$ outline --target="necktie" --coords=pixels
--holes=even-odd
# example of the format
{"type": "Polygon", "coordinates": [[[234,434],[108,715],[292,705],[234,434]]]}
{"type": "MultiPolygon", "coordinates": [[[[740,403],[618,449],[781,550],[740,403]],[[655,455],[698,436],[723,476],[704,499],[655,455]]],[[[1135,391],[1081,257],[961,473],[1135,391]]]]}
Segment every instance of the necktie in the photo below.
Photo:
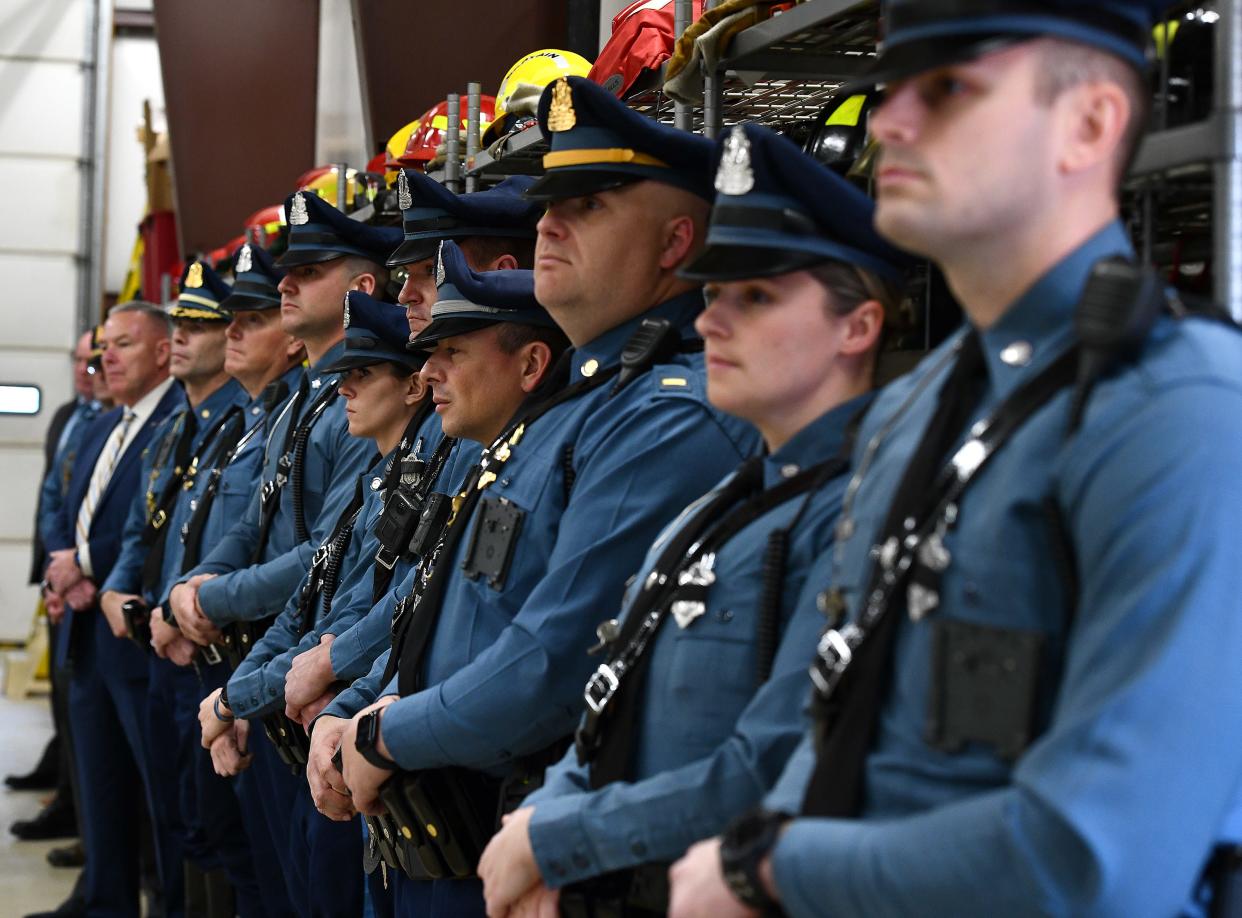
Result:
{"type": "Polygon", "coordinates": [[[76,524],[76,543],[79,547],[88,541],[92,520],[100,499],[110,480],[128,433],[136,417],[135,413],[127,408],[124,413],[122,419],[111,432],[95,465],[86,495],[79,509],[76,524]]]}

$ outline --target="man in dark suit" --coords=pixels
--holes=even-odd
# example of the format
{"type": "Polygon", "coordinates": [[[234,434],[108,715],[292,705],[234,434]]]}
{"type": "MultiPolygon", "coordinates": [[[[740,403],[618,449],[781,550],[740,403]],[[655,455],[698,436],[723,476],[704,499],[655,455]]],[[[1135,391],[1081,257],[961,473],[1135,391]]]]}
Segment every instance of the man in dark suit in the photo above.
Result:
{"type": "MultiPolygon", "coordinates": [[[[40,584],[47,561],[41,533],[44,520],[59,512],[77,442],[101,410],[95,398],[90,369],[93,333],[89,330],[80,337],[73,352],[75,397],[57,408],[50,421],[44,444],[45,464],[36,514],[30,584],[40,584]]],[[[35,768],[28,774],[7,776],[6,786],[17,790],[56,789],[54,797],[34,819],[17,821],[12,827],[13,833],[23,839],[44,839],[77,835],[73,792],[70,785],[69,751],[66,746],[67,683],[52,672],[52,705],[55,730],[35,768]]],[[[49,648],[56,645],[56,626],[49,622],[49,648]]]]}
{"type": "MultiPolygon", "coordinates": [[[[103,367],[117,408],[100,417],[85,431],[60,517],[45,541],[50,556],[46,575],[51,591],[64,601],[64,623],[55,652],[58,661],[71,656],[70,716],[81,788],[82,819],[87,860],[84,887],[87,914],[139,915],[138,830],[141,809],[140,790],[149,784],[149,760],[141,720],[147,692],[147,660],[135,643],[115,638],[97,606],[97,585],[106,579],[120,552],[125,518],[138,491],[141,457],[153,431],[185,397],[168,376],[170,348],[168,318],[159,308],[145,303],[128,303],[113,309],[104,325],[103,367]]],[[[155,800],[148,792],[146,800],[153,822],[160,822],[155,800]]],[[[160,864],[161,874],[180,869],[180,864],[160,864]]]]}

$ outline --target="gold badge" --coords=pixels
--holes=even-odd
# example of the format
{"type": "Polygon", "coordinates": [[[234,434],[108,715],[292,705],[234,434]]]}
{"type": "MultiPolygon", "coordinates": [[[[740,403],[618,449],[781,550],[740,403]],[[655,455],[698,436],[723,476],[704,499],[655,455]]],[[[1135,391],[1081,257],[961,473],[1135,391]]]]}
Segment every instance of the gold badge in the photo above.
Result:
{"type": "Polygon", "coordinates": [[[403,169],[398,171],[398,205],[401,210],[407,210],[413,208],[413,202],[408,179],[403,169]]]}
{"type": "Polygon", "coordinates": [[[572,91],[565,77],[559,77],[554,86],[547,122],[548,130],[552,132],[559,132],[571,130],[576,124],[576,114],[573,104],[572,91]]]}
{"type": "Polygon", "coordinates": [[[243,245],[238,255],[235,271],[239,274],[251,271],[253,267],[250,245],[248,243],[243,245]]]}
{"type": "Polygon", "coordinates": [[[190,267],[187,274],[184,286],[188,289],[193,288],[201,288],[203,285],[203,271],[201,263],[195,262],[190,267]]]}
{"type": "Polygon", "coordinates": [[[754,177],[751,165],[751,152],[750,143],[743,128],[738,125],[733,127],[725,141],[715,183],[716,190],[725,195],[736,196],[748,194],[754,187],[754,177]]]}
{"type": "Polygon", "coordinates": [[[309,217],[305,200],[302,191],[294,194],[288,219],[289,225],[294,226],[305,225],[309,223],[309,217]]]}

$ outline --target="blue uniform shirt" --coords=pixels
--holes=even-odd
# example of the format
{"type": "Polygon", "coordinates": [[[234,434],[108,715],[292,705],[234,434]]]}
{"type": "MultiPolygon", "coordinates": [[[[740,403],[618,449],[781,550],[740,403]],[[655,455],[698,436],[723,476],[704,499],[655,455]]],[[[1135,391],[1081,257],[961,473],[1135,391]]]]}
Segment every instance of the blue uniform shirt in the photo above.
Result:
{"type": "MultiPolygon", "coordinates": [[[[759,446],[754,429],[713,410],[706,401],[702,354],[680,356],[638,377],[613,397],[609,383],[556,407],[532,424],[485,497],[506,500],[524,514],[502,591],[491,587],[486,577],[471,579],[461,571],[462,557],[441,559],[453,574],[445,586],[443,610],[423,661],[424,689],[387,707],[382,724],[385,742],[400,766],[408,771],[456,764],[499,774],[511,770],[513,759],[540,751],[571,731],[581,709],[582,687],[595,661],[584,652],[591,645],[595,626],[614,611],[626,577],[639,566],[646,549],[664,525],[691,500],[705,492],[759,446]],[[566,457],[571,455],[575,478],[569,495],[565,477],[566,457]]],[[[639,316],[572,352],[571,379],[579,380],[619,362],[621,350],[641,320],[639,316]]],[[[644,316],[666,317],[686,335],[703,302],[696,290],[650,309],[644,316]]],[[[457,547],[464,554],[471,539],[463,538],[457,547]]]]}
{"type": "MultiPolygon", "coordinates": [[[[417,567],[400,561],[391,581],[398,586],[391,589],[372,606],[370,593],[358,594],[356,600],[365,606],[351,601],[348,611],[342,606],[342,615],[334,619],[324,632],[336,635],[329,652],[333,672],[340,681],[352,681],[367,675],[375,660],[391,645],[391,621],[397,602],[412,591],[417,567]]],[[[441,472],[434,490],[446,494],[455,494],[463,485],[466,476],[478,459],[482,447],[471,441],[458,441],[441,472]]],[[[432,415],[424,426],[430,446],[424,448],[427,455],[434,451],[443,435],[438,415],[432,415]]]]}
{"type": "MultiPolygon", "coordinates": [[[[256,490],[245,514],[190,574],[213,573],[220,575],[200,585],[198,599],[205,615],[217,625],[243,620],[256,620],[275,615],[285,606],[308,568],[315,548],[329,533],[340,511],[352,496],[356,476],[366,467],[375,448],[371,442],[350,437],[343,398],[337,397],[313,426],[304,455],[303,490],[304,517],[310,530],[310,539],[297,543],[291,480],[282,492],[261,563],[251,565],[260,530],[260,488],[256,490]]],[[[274,480],[292,411],[282,410],[272,429],[264,458],[263,481],[274,480]]],[[[337,361],[345,345],[339,341],[306,372],[312,384],[302,410],[309,411],[321,387],[335,378],[318,369],[337,361]]]]}
{"type": "MultiPolygon", "coordinates": [[[[1067,438],[1070,392],[1062,392],[1036,414],[978,476],[945,543],[953,559],[943,578],[940,607],[919,623],[900,620],[891,688],[867,764],[864,812],[860,820],[800,819],[787,829],[774,851],[775,879],[789,915],[1016,914],[1173,915],[1185,909],[1212,847],[1222,836],[1237,839],[1242,763],[1242,713],[1227,693],[1242,682],[1242,533],[1237,522],[1242,500],[1242,339],[1232,330],[1206,320],[1159,321],[1139,359],[1096,385],[1080,429],[1067,438]],[[953,755],[926,743],[933,623],[943,618],[1042,635],[1046,664],[1038,689],[1039,738],[1012,764],[976,743],[953,755]],[[1064,522],[1080,576],[1076,597],[1067,596],[1043,502],[1051,496],[1064,522]],[[1076,600],[1077,616],[1068,627],[1070,600],[1076,600]]],[[[1045,275],[981,336],[989,376],[980,418],[1049,363],[1071,340],[1072,313],[1095,260],[1130,250],[1120,226],[1112,223],[1045,275]],[[1013,359],[1017,342],[1031,345],[1030,362],[1013,359]]],[[[844,544],[841,583],[853,615],[871,570],[869,555],[899,479],[932,414],[943,370],[928,378],[943,348],[910,376],[889,387],[872,410],[858,440],[860,450],[914,388],[923,388],[909,414],[885,440],[857,495],[855,535],[844,544]]],[[[803,752],[790,765],[804,770],[811,757],[803,752]]]]}
{"type": "MultiPolygon", "coordinates": [[[[530,840],[545,881],[554,887],[651,861],[672,861],[698,840],[721,831],[731,815],[751,807],[775,780],[805,729],[806,671],[823,619],[812,606],[796,606],[811,562],[829,548],[847,476],[840,474],[809,495],[795,497],[746,526],[716,551],[715,582],[707,589],[706,612],[683,629],[669,616],[647,649],[650,659],[635,734],[633,778],[591,791],[589,768],[579,765],[573,750],[548,771],[544,786],[525,801],[536,808],[530,824],[530,840]],[[782,639],[768,681],[756,686],[756,643],[763,602],[765,554],[770,533],[790,526],[798,518],[790,534],[780,620],[782,639]]],[[[809,425],[764,462],[764,487],[770,489],[803,469],[837,456],[843,450],[849,422],[866,403],[862,398],[840,406],[809,425]]],[[[698,506],[696,502],[665,532],[648,553],[635,583],[644,583],[666,545],[698,506]]]]}
{"type": "MultiPolygon", "coordinates": [[[[155,431],[143,457],[140,476],[140,487],[131,506],[124,529],[124,543],[120,554],[100,592],[113,591],[124,593],[140,593],[143,568],[150,548],[141,541],[149,518],[147,493],[158,499],[174,472],[175,442],[192,413],[196,427],[190,442],[191,455],[202,449],[206,435],[228,409],[246,398],[245,390],[231,378],[209,395],[196,408],[185,404],[175,412],[155,431]],[[166,438],[171,440],[161,469],[153,469],[166,438]]],[[[180,544],[172,513],[164,524],[169,528],[164,554],[160,581],[154,595],[143,596],[144,601],[154,605],[166,596],[167,579],[171,573],[179,572],[180,544]]],[[[179,503],[184,492],[179,490],[175,503],[179,503]]]]}

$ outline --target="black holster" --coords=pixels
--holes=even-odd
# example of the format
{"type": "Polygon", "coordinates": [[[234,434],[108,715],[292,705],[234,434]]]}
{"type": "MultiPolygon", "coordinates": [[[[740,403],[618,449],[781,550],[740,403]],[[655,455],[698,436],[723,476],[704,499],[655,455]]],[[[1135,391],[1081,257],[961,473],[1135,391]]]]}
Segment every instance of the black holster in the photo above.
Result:
{"type": "Polygon", "coordinates": [[[150,624],[150,608],[144,600],[136,597],[124,602],[121,609],[127,627],[129,639],[146,652],[152,652],[151,644],[152,636],[150,624]]]}
{"type": "Polygon", "coordinates": [[[614,872],[569,885],[562,889],[559,900],[560,914],[566,918],[646,918],[650,916],[663,916],[667,911],[669,898],[668,863],[644,864],[636,868],[614,872]]]}
{"type": "Polygon", "coordinates": [[[308,759],[310,741],[302,727],[292,721],[281,712],[263,716],[262,722],[266,736],[276,750],[283,763],[290,768],[294,775],[299,775],[303,772],[308,759]]]}

